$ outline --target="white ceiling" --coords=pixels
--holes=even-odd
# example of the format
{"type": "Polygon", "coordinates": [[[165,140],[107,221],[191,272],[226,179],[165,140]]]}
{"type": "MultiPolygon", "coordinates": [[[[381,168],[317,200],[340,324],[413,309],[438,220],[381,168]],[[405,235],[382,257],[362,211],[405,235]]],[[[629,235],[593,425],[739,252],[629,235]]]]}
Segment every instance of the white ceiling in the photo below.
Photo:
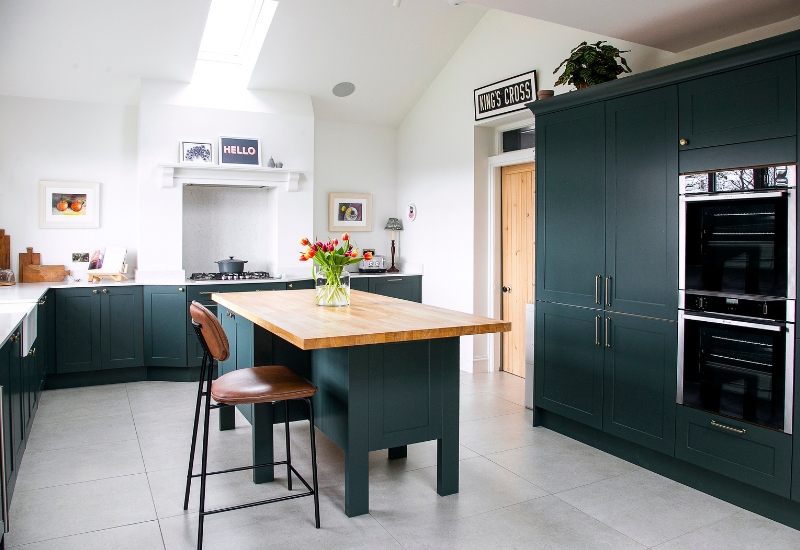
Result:
{"type": "Polygon", "coordinates": [[[399,8],[392,7],[392,0],[281,0],[250,81],[251,88],[311,93],[315,116],[325,119],[397,126],[431,83],[487,10],[476,6],[449,6],[446,0],[403,0],[399,8]],[[350,96],[341,99],[333,95],[332,88],[343,80],[353,83],[356,91],[350,96]]]}
{"type": "Polygon", "coordinates": [[[800,0],[614,0],[610,3],[591,0],[468,0],[473,3],[629,41],[672,52],[678,52],[752,29],[800,15],[800,0]]]}

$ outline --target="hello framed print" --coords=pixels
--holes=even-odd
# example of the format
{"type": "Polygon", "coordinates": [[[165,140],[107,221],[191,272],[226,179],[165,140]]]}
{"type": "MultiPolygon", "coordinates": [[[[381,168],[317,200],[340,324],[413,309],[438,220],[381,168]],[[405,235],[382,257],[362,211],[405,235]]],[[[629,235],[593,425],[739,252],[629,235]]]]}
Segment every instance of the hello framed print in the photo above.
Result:
{"type": "Polygon", "coordinates": [[[99,183],[47,181],[39,181],[39,228],[98,228],[100,219],[100,204],[99,183]]]}
{"type": "Polygon", "coordinates": [[[328,228],[330,232],[342,231],[355,232],[362,231],[367,232],[372,230],[372,195],[361,193],[329,193],[329,221],[328,228]]]}

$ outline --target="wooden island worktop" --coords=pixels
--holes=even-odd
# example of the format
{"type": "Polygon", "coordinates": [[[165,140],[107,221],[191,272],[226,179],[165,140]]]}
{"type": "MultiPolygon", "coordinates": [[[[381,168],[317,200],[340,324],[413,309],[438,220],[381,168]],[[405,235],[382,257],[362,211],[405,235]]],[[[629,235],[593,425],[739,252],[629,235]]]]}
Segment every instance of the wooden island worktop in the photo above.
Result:
{"type": "MultiPolygon", "coordinates": [[[[405,459],[408,444],[437,440],[437,494],[442,497],[459,492],[459,434],[460,336],[510,331],[511,323],[365,292],[351,291],[351,306],[334,307],[316,306],[314,289],[285,291],[214,293],[211,298],[219,305],[217,313],[228,338],[232,355],[218,365],[220,375],[239,369],[272,364],[285,365],[312,382],[319,389],[312,399],[316,427],[345,453],[345,512],[350,517],[369,513],[369,452],[388,448],[388,459],[405,459]]],[[[238,407],[252,426],[254,464],[273,463],[272,424],[284,422],[285,409],[270,402],[238,407]]],[[[291,402],[288,411],[290,421],[310,417],[304,402],[291,402]]],[[[253,469],[253,482],[262,483],[274,480],[274,466],[253,469]]],[[[220,430],[234,429],[235,419],[232,409],[219,409],[220,430]]]]}
{"type": "Polygon", "coordinates": [[[214,293],[211,298],[221,305],[304,350],[452,337],[510,331],[512,323],[355,290],[351,291],[351,305],[339,307],[316,306],[314,299],[315,289],[293,291],[214,293]]]}

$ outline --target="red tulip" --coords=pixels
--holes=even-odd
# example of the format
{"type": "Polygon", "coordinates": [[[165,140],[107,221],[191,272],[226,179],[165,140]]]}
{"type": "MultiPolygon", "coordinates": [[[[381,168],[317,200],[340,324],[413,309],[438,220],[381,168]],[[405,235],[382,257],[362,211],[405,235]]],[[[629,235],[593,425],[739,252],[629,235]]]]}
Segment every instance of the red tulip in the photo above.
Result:
{"type": "Polygon", "coordinates": [[[309,258],[304,255],[301,255],[299,259],[301,261],[307,261],[308,259],[309,258]]]}
{"type": "Polygon", "coordinates": [[[309,248],[305,255],[305,257],[306,255],[309,259],[314,257],[315,255],[315,251],[310,248],[309,248]]]}
{"type": "Polygon", "coordinates": [[[349,236],[347,232],[342,235],[342,240],[345,241],[349,241],[349,236]]]}
{"type": "Polygon", "coordinates": [[[338,244],[338,239],[335,238],[331,241],[334,246],[337,246],[338,244]]]}
{"type": "Polygon", "coordinates": [[[346,251],[344,254],[345,257],[350,257],[350,255],[351,255],[349,251],[346,251]]]}
{"type": "Polygon", "coordinates": [[[364,254],[364,259],[367,260],[371,260],[372,258],[372,254],[368,252],[364,254]]]}
{"type": "Polygon", "coordinates": [[[311,244],[309,248],[312,250],[316,252],[318,249],[316,244],[311,244]]]}
{"type": "Polygon", "coordinates": [[[317,247],[321,249],[323,247],[323,243],[319,241],[318,241],[315,243],[317,247]]]}
{"type": "Polygon", "coordinates": [[[308,239],[304,237],[305,238],[300,239],[300,244],[305,246],[309,244],[309,243],[308,239]]]}
{"type": "Polygon", "coordinates": [[[348,250],[352,250],[353,249],[353,245],[351,244],[350,245],[349,243],[348,250]]]}

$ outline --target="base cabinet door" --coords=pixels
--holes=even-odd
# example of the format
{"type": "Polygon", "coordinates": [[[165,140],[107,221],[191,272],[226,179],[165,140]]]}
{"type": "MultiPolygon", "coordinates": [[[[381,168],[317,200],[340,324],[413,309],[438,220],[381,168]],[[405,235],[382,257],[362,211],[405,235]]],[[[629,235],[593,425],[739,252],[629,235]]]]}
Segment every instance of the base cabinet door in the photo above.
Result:
{"type": "Polygon", "coordinates": [[[536,322],[534,378],[534,405],[599,429],[603,423],[603,349],[601,338],[603,311],[599,310],[540,302],[536,303],[536,322]]]}
{"type": "Polygon", "coordinates": [[[604,321],[602,342],[605,350],[604,371],[604,393],[603,430],[611,434],[664,453],[674,456],[677,371],[677,322],[607,313],[604,321]]]}
{"type": "Polygon", "coordinates": [[[144,365],[159,367],[187,367],[187,311],[185,287],[171,286],[144,286],[144,365]]]}
{"type": "Polygon", "coordinates": [[[138,367],[143,364],[143,326],[142,309],[143,291],[141,286],[132,286],[128,287],[113,287],[101,289],[101,337],[102,365],[103,369],[138,367]]]}
{"type": "Polygon", "coordinates": [[[351,290],[356,290],[366,292],[370,292],[369,287],[369,283],[370,279],[365,277],[351,277],[351,290]]]}
{"type": "Polygon", "coordinates": [[[66,373],[99,370],[102,368],[101,347],[101,307],[99,289],[80,288],[78,289],[59,289],[56,295],[56,369],[58,373],[66,373]]]}
{"type": "Polygon", "coordinates": [[[676,434],[676,457],[718,473],[788,498],[790,494],[792,443],[792,436],[787,434],[707,412],[680,405],[677,408],[676,434]]]}
{"type": "Polygon", "coordinates": [[[7,489],[12,489],[15,481],[18,463],[16,459],[17,444],[20,438],[19,428],[15,430],[15,421],[19,417],[14,412],[19,400],[13,398],[15,389],[12,379],[14,379],[14,367],[13,350],[15,346],[19,347],[19,343],[9,340],[0,349],[0,385],[2,385],[3,444],[5,448],[5,470],[6,478],[4,482],[7,489]]]}
{"type": "Polygon", "coordinates": [[[369,292],[385,296],[422,303],[421,302],[421,276],[398,276],[396,277],[388,276],[386,277],[379,277],[369,278],[369,292]]]}
{"type": "Polygon", "coordinates": [[[793,411],[793,431],[792,474],[792,479],[791,498],[796,501],[800,502],[800,339],[795,340],[795,360],[794,383],[794,395],[795,399],[793,411]]]}

